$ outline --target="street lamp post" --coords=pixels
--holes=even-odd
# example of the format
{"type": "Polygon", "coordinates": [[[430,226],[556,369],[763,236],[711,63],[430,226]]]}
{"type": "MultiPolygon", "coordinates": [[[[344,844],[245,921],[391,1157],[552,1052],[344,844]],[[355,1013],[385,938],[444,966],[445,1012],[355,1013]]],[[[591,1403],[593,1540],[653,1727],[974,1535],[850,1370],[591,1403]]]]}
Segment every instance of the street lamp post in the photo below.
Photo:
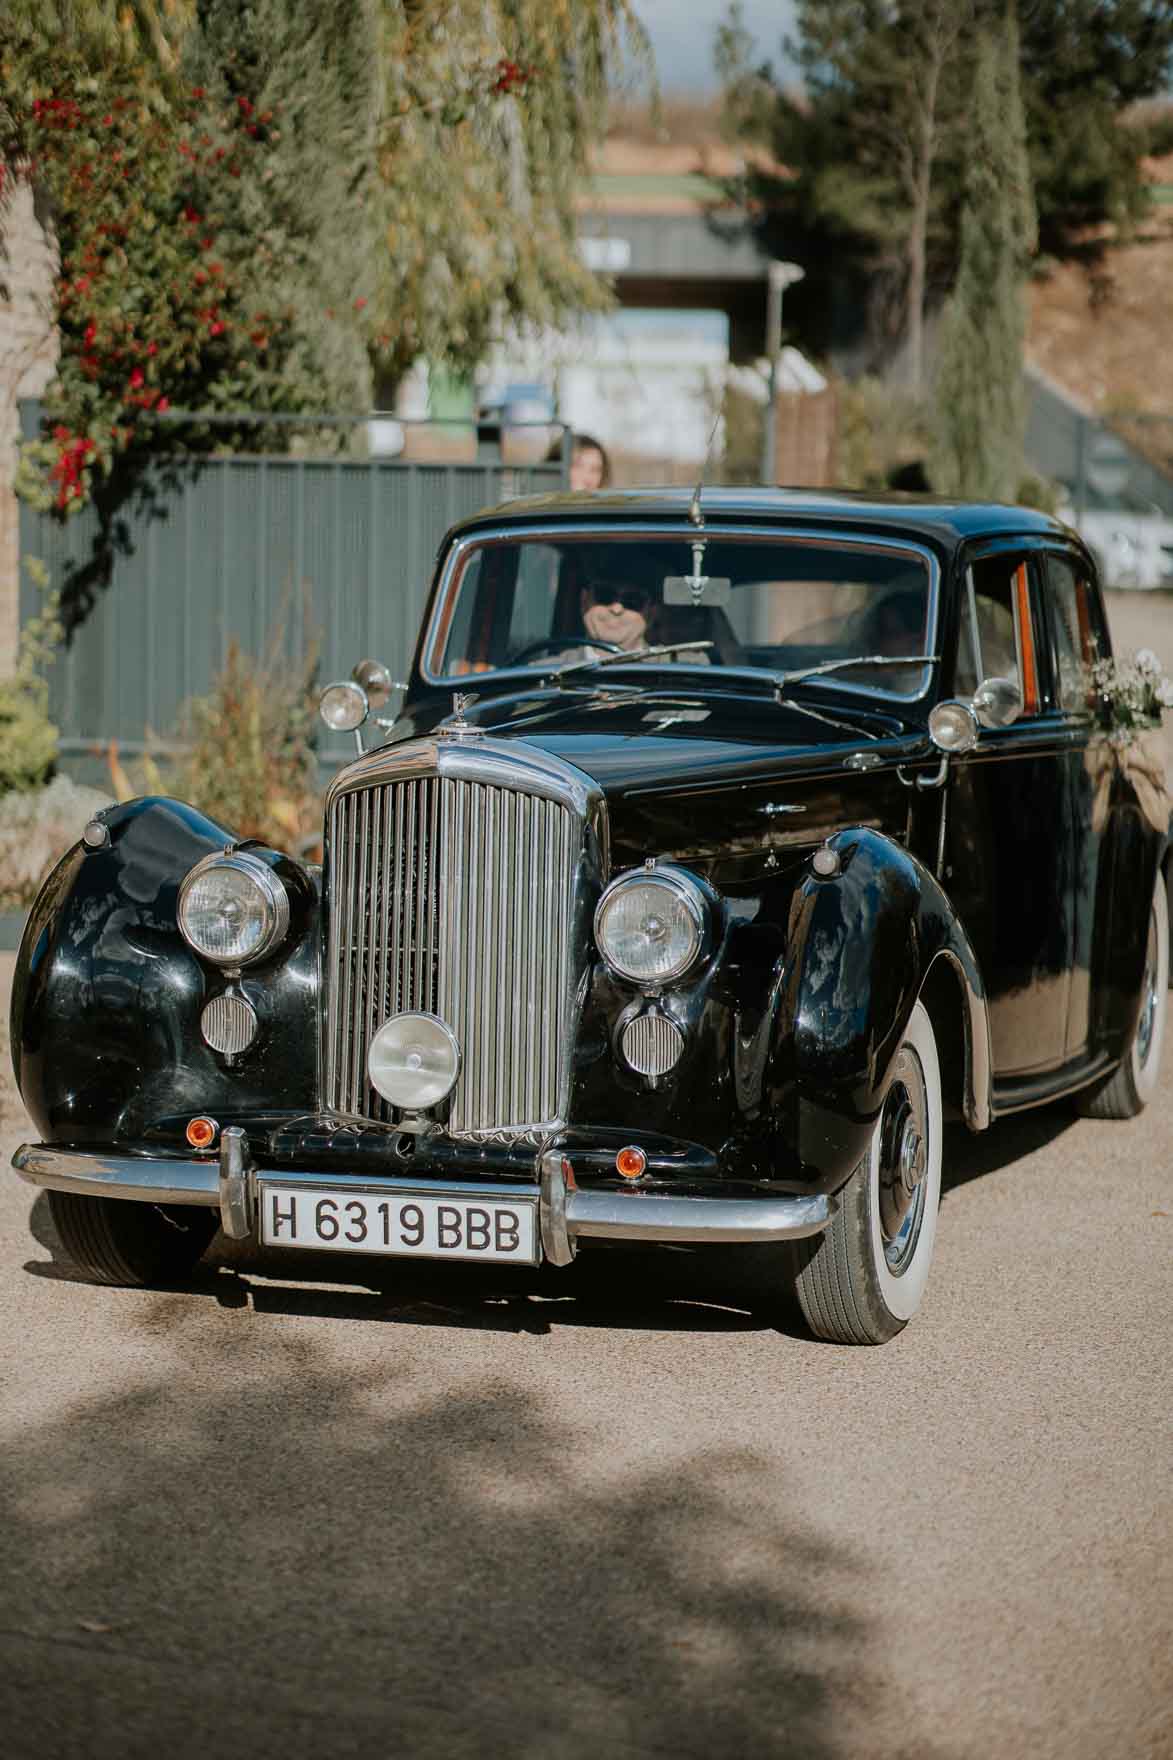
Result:
{"type": "Polygon", "coordinates": [[[762,448],[762,482],[772,486],[776,479],[776,398],[781,337],[782,297],[785,289],[803,279],[805,272],[802,267],[792,262],[771,260],[768,265],[767,331],[768,393],[762,448]]]}

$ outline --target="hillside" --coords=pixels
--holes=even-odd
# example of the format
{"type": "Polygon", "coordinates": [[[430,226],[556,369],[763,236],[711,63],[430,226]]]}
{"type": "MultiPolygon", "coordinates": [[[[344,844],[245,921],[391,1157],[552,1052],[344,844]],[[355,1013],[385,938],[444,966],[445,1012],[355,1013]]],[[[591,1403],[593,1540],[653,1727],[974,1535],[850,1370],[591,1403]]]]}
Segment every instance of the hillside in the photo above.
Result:
{"type": "Polygon", "coordinates": [[[1092,412],[1117,420],[1132,441],[1166,464],[1173,453],[1173,351],[1169,348],[1170,312],[1173,301],[1173,202],[1173,159],[1150,162],[1158,202],[1132,240],[1119,242],[1107,236],[1090,239],[1085,260],[1047,265],[1030,285],[1029,358],[1092,412]],[[1151,418],[1141,424],[1127,418],[1138,416],[1151,418]]]}

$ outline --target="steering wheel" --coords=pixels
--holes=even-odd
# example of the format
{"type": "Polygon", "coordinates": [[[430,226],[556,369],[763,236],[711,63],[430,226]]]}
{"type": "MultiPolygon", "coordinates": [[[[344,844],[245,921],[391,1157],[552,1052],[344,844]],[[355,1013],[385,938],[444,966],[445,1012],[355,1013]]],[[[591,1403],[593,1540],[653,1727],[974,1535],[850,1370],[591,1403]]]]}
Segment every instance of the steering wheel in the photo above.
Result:
{"type": "Polygon", "coordinates": [[[565,636],[552,636],[539,639],[527,645],[507,663],[512,666],[525,664],[545,653],[553,651],[566,651],[575,647],[589,646],[618,653],[624,651],[620,643],[585,636],[580,640],[565,636]]]}

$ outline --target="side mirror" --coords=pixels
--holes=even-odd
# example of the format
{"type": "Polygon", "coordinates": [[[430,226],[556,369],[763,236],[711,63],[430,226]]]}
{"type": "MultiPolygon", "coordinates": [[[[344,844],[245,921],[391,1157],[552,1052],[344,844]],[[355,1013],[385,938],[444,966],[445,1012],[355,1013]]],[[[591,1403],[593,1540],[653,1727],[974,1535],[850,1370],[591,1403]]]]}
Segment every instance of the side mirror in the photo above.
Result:
{"type": "Polygon", "coordinates": [[[1005,677],[991,677],[981,683],[972,700],[973,710],[979,723],[985,728],[1000,728],[1009,726],[1020,716],[1023,706],[1021,693],[1015,680],[1005,677]]]}
{"type": "Polygon", "coordinates": [[[352,677],[363,690],[371,709],[380,708],[386,704],[393,690],[406,688],[394,679],[386,666],[371,659],[364,659],[353,668],[352,677]]]}

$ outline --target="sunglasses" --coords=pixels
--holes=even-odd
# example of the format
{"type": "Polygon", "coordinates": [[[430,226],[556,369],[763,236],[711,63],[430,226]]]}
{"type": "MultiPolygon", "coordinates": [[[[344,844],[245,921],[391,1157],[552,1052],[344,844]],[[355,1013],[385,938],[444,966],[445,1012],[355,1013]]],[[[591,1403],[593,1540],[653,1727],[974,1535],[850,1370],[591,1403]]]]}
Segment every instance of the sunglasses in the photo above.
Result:
{"type": "Polygon", "coordinates": [[[598,604],[607,605],[621,604],[625,609],[642,611],[648,607],[651,601],[650,594],[643,589],[622,586],[612,587],[604,583],[597,583],[593,589],[595,600],[598,604]]]}

